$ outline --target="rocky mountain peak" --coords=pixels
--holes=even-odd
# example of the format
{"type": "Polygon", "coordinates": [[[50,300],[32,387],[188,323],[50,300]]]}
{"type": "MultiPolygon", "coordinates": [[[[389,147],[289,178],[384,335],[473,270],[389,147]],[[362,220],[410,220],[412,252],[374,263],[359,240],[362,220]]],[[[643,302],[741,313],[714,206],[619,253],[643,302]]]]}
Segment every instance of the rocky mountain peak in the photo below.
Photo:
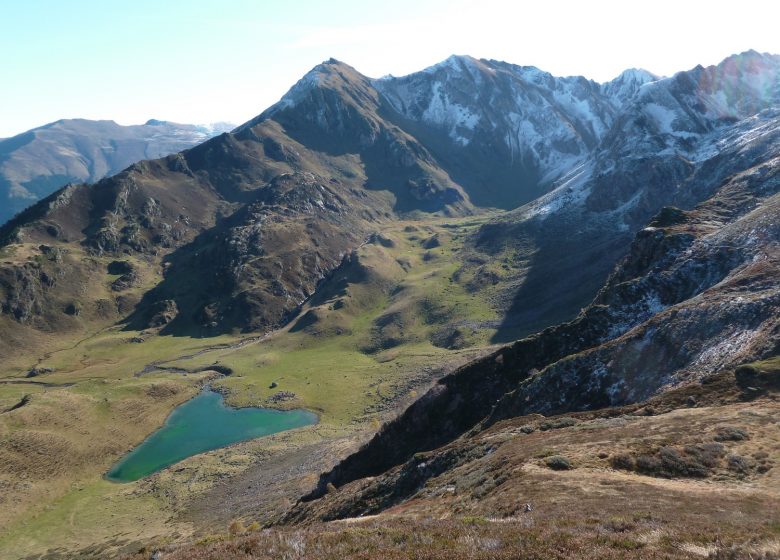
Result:
{"type": "Polygon", "coordinates": [[[630,68],[622,72],[619,76],[608,82],[602,84],[602,91],[621,107],[636,95],[640,88],[644,85],[658,80],[660,77],[644,69],[630,68]]]}
{"type": "Polygon", "coordinates": [[[760,53],[751,50],[728,57],[718,64],[704,68],[698,67],[687,73],[679,73],[674,77],[681,86],[690,85],[685,79],[689,77],[695,87],[704,112],[711,118],[731,120],[745,118],[780,102],[780,56],[760,53]]]}
{"type": "Polygon", "coordinates": [[[314,67],[306,74],[277,102],[257,117],[242,125],[234,131],[238,133],[250,129],[263,122],[271,120],[278,122],[289,132],[296,130],[298,134],[338,134],[344,136],[359,136],[364,138],[363,142],[370,142],[376,135],[379,128],[375,114],[379,105],[378,94],[371,84],[370,80],[350,66],[332,58],[314,67]]]}
{"type": "Polygon", "coordinates": [[[359,88],[365,89],[368,79],[350,66],[333,58],[332,58],[316,66],[302,77],[282,98],[279,102],[263,113],[267,117],[286,109],[293,108],[312,96],[313,92],[319,90],[330,90],[338,92],[342,92],[359,88]]]}
{"type": "Polygon", "coordinates": [[[401,127],[408,123],[420,138],[423,134],[428,144],[437,146],[440,157],[453,159],[453,166],[464,166],[459,178],[466,183],[477,166],[484,165],[484,153],[491,153],[490,172],[480,174],[480,191],[484,192],[486,182],[496,185],[496,196],[485,196],[483,203],[500,206],[514,206],[527,201],[533,192],[538,194],[579,163],[599,142],[613,122],[616,109],[595,83],[581,77],[558,78],[531,66],[519,66],[492,60],[478,60],[471,57],[453,56],[443,62],[419,72],[396,78],[390,77],[371,81],[386,103],[401,119],[401,127]]]}
{"type": "Polygon", "coordinates": [[[606,165],[627,165],[627,159],[669,157],[681,157],[688,161],[702,161],[718,153],[723,148],[715,146],[724,130],[740,121],[776,107],[780,104],[780,57],[760,54],[753,51],[729,57],[717,65],[706,67],[698,66],[670,77],[647,82],[640,86],[626,105],[612,129],[599,148],[602,153],[613,153],[606,165]]]}
{"type": "Polygon", "coordinates": [[[443,61],[426,68],[420,72],[431,75],[440,75],[459,76],[474,77],[476,72],[495,72],[486,62],[467,55],[452,55],[443,61]]]}
{"type": "Polygon", "coordinates": [[[780,55],[769,53],[761,53],[752,49],[740,53],[734,54],[726,58],[715,66],[725,68],[731,68],[738,72],[742,70],[749,70],[754,72],[758,69],[763,69],[780,64],[780,55]]]}

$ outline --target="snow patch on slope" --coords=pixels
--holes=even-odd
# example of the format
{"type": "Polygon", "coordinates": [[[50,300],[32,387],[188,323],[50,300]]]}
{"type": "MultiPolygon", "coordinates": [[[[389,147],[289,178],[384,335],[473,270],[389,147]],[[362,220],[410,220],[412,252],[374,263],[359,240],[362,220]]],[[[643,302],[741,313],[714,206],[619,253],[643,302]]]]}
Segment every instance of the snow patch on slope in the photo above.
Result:
{"type": "Polygon", "coordinates": [[[473,131],[480,120],[480,116],[474,113],[467,107],[455,103],[450,100],[441,82],[434,82],[433,87],[433,94],[430,103],[422,114],[422,119],[426,122],[446,126],[450,137],[456,142],[462,145],[467,145],[470,141],[460,133],[464,129],[473,131]]]}
{"type": "Polygon", "coordinates": [[[522,214],[522,219],[528,219],[536,217],[542,218],[558,212],[565,207],[573,208],[582,205],[586,199],[590,191],[587,184],[592,172],[592,166],[588,164],[581,164],[566,175],[555,189],[528,204],[522,214]]]}
{"type": "Polygon", "coordinates": [[[319,64],[312,69],[290,88],[280,101],[268,109],[266,112],[272,112],[276,110],[292,108],[299,104],[312,89],[319,86],[323,83],[326,72],[324,64],[319,64]]]}
{"type": "Polygon", "coordinates": [[[644,108],[644,113],[652,119],[656,124],[657,130],[662,133],[671,134],[675,132],[673,125],[674,122],[677,118],[677,113],[669,108],[657,103],[647,103],[644,108]]]}
{"type": "Polygon", "coordinates": [[[557,103],[568,109],[569,112],[585,123],[589,124],[597,138],[602,138],[607,131],[607,127],[608,123],[596,115],[594,108],[588,99],[577,97],[570,89],[554,90],[553,96],[557,103]]]}
{"type": "Polygon", "coordinates": [[[751,330],[738,330],[723,338],[719,339],[702,351],[692,365],[709,370],[717,370],[723,367],[729,362],[734,361],[734,356],[745,351],[754,337],[756,336],[756,332],[751,330]]]}

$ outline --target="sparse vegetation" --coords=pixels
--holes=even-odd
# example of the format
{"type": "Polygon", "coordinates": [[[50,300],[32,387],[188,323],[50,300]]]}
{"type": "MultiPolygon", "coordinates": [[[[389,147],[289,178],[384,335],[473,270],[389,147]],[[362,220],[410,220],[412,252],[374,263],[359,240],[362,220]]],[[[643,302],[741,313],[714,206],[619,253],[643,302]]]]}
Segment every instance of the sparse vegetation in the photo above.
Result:
{"type": "Polygon", "coordinates": [[[577,423],[577,419],[570,417],[565,417],[565,416],[542,422],[539,425],[539,430],[544,431],[558,429],[575,426],[577,423]]]}
{"type": "Polygon", "coordinates": [[[569,459],[563,456],[559,455],[555,455],[547,458],[545,461],[547,467],[553,470],[568,470],[573,468],[573,467],[569,459]]]}
{"type": "Polygon", "coordinates": [[[667,478],[681,477],[702,478],[706,477],[712,473],[713,469],[719,466],[725,454],[725,449],[721,444],[714,443],[710,444],[688,445],[681,448],[666,446],[662,447],[653,454],[643,454],[636,457],[636,471],[642,474],[667,478]]]}
{"type": "Polygon", "coordinates": [[[719,428],[713,439],[718,442],[737,441],[742,441],[749,438],[748,433],[743,429],[731,426],[724,426],[719,428]]]}
{"type": "Polygon", "coordinates": [[[238,535],[241,535],[247,532],[247,529],[242,520],[233,520],[230,524],[228,528],[228,533],[234,537],[238,535]]]}
{"type": "MultiPolygon", "coordinates": [[[[167,546],[161,547],[162,557],[168,560],[267,560],[304,558],[314,560],[358,559],[365,560],[407,560],[423,558],[434,560],[530,560],[534,559],[567,560],[574,558],[601,558],[609,560],[647,560],[661,558],[672,560],[689,560],[693,546],[712,551],[708,557],[715,560],[741,560],[745,558],[774,559],[772,544],[765,531],[753,536],[751,544],[728,532],[722,533],[719,540],[705,540],[696,532],[686,533],[684,527],[662,526],[646,521],[635,522],[618,518],[605,519],[598,532],[580,519],[565,517],[540,524],[532,523],[532,518],[496,519],[466,517],[459,520],[356,520],[346,523],[320,524],[304,527],[272,529],[234,539],[204,541],[195,546],[183,547],[167,546]],[[648,538],[648,534],[660,533],[661,538],[648,538]]],[[[125,560],[150,560],[151,553],[145,552],[130,556],[125,560]]]]}

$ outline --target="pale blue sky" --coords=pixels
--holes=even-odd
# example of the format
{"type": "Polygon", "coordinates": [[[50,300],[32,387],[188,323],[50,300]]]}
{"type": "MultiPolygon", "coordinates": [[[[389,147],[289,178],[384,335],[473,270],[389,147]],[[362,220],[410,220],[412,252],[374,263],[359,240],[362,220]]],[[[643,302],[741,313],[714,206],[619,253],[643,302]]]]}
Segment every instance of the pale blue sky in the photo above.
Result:
{"type": "Polygon", "coordinates": [[[670,0],[647,2],[536,0],[391,0],[380,2],[351,0],[315,1],[183,0],[0,0],[0,137],[6,137],[54,120],[75,117],[112,119],[127,125],[155,118],[184,122],[246,121],[277,100],[300,76],[321,61],[334,56],[370,76],[402,75],[433,64],[454,53],[537,66],[556,75],[581,74],[598,81],[608,80],[627,67],[638,66],[662,74],[718,62],[729,54],[749,49],[780,53],[780,9],[777,2],[758,0],[701,2],[670,0]]]}

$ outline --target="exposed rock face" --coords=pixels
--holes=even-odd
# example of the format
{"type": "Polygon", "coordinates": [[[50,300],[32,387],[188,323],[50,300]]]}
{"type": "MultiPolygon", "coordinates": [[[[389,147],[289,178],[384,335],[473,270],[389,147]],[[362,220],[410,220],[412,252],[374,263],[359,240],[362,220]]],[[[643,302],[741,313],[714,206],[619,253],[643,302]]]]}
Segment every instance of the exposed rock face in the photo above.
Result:
{"type": "Polygon", "coordinates": [[[109,263],[107,270],[109,274],[118,275],[120,276],[112,282],[111,287],[112,291],[120,292],[128,289],[134,286],[138,280],[138,273],[136,269],[129,261],[116,260],[109,263]]]}
{"type": "Polygon", "coordinates": [[[109,274],[118,275],[131,274],[136,270],[129,261],[123,260],[116,260],[108,263],[107,271],[109,274]]]}
{"type": "Polygon", "coordinates": [[[633,100],[624,108],[587,163],[568,174],[554,191],[482,228],[473,241],[475,249],[488,255],[505,246],[529,254],[532,264],[521,285],[508,296],[506,321],[497,342],[526,335],[558,321],[573,317],[592,297],[634,236],[664,205],[690,209],[713,194],[729,177],[773,159],[778,149],[780,93],[780,64],[777,57],[748,52],[706,69],[699,68],[641,86],[633,100]],[[713,93],[716,82],[731,93],[713,93]]]}
{"type": "Polygon", "coordinates": [[[421,72],[400,78],[388,77],[371,82],[392,110],[400,116],[400,125],[417,136],[443,162],[453,178],[465,188],[473,202],[480,205],[510,208],[533,199],[590,155],[610,128],[625,103],[632,98],[641,85],[658,78],[644,71],[635,71],[630,77],[624,74],[613,82],[601,85],[581,77],[557,78],[534,67],[523,67],[492,60],[479,60],[466,56],[454,56],[421,72]]]}
{"type": "Polygon", "coordinates": [[[621,405],[646,399],[660,391],[745,362],[776,355],[780,349],[780,214],[780,159],[776,155],[726,181],[709,200],[687,213],[665,209],[653,223],[673,222],[668,227],[650,227],[638,233],[627,257],[615,270],[595,299],[574,321],[551,328],[502,349],[445,377],[401,416],[384,427],[364,448],[321,477],[319,486],[309,499],[324,495],[328,484],[339,486],[362,477],[375,476],[403,462],[417,452],[436,448],[480,424],[486,426],[502,419],[534,413],[552,414],[621,405]]]}

